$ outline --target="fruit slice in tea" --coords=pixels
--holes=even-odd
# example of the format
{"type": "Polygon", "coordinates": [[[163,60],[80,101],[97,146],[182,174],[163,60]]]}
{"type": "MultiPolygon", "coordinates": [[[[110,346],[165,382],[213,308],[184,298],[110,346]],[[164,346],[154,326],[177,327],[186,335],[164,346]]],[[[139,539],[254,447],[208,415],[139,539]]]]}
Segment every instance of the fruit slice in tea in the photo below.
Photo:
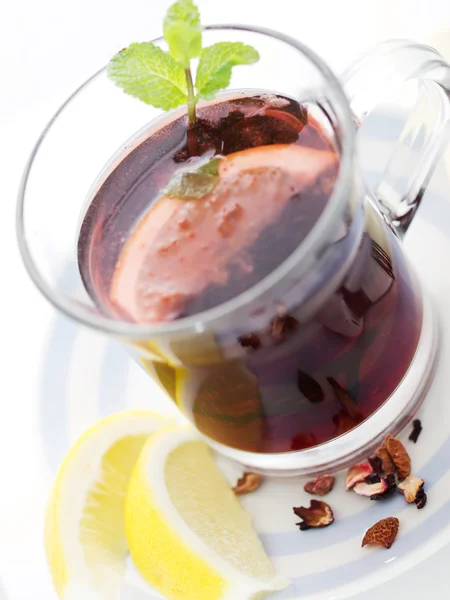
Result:
{"type": "Polygon", "coordinates": [[[165,195],[154,203],[126,244],[114,273],[111,289],[111,300],[138,322],[145,323],[171,320],[179,316],[185,305],[212,284],[226,285],[229,277],[230,266],[240,262],[244,271],[254,269],[252,264],[245,264],[245,250],[254,244],[263,230],[278,220],[281,214],[293,197],[313,185],[317,178],[336,164],[334,153],[292,145],[276,144],[243,150],[220,159],[217,182],[213,190],[201,199],[184,200],[165,195]]]}

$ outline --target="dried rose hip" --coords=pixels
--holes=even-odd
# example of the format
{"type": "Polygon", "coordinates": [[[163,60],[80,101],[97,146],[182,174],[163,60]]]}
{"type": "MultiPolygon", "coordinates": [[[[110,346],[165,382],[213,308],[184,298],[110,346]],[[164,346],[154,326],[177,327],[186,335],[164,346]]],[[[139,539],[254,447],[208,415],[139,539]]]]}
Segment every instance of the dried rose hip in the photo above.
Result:
{"type": "Polygon", "coordinates": [[[382,468],[384,472],[389,474],[397,472],[399,479],[404,479],[410,475],[411,469],[411,460],[402,442],[388,433],[383,443],[376,451],[376,456],[382,460],[382,468]]]}
{"type": "Polygon", "coordinates": [[[315,495],[323,496],[330,492],[334,488],[335,480],[334,476],[328,475],[323,475],[312,481],[307,482],[304,487],[304,489],[307,493],[315,495]]]}
{"type": "Polygon", "coordinates": [[[303,507],[293,508],[295,514],[303,520],[295,525],[299,526],[300,530],[307,530],[311,528],[319,528],[328,526],[334,522],[334,516],[331,507],[325,502],[314,499],[310,501],[310,508],[303,507]]]}
{"type": "Polygon", "coordinates": [[[419,437],[422,430],[422,427],[421,422],[419,419],[415,419],[414,421],[413,419],[413,429],[408,439],[414,443],[416,443],[419,437]]]}
{"type": "Polygon", "coordinates": [[[241,495],[253,492],[254,491],[259,488],[262,478],[260,475],[248,472],[245,472],[239,480],[233,490],[236,495],[241,495]]]}
{"type": "Polygon", "coordinates": [[[376,453],[376,457],[377,457],[381,460],[382,468],[382,472],[389,474],[394,474],[396,470],[395,465],[387,449],[383,444],[381,447],[377,449],[376,453]]]}
{"type": "Polygon", "coordinates": [[[351,489],[358,483],[365,481],[367,477],[373,474],[373,470],[372,465],[368,462],[357,464],[350,468],[347,474],[346,479],[346,489],[347,491],[351,489]]]}
{"type": "Polygon", "coordinates": [[[389,434],[388,435],[385,440],[385,445],[395,465],[399,479],[405,479],[411,474],[411,460],[402,442],[396,438],[389,434]]]}
{"type": "Polygon", "coordinates": [[[250,348],[254,350],[258,350],[260,348],[261,344],[260,338],[256,334],[252,333],[248,333],[241,335],[238,339],[238,341],[243,348],[250,348]]]}
{"type": "Polygon", "coordinates": [[[362,541],[362,547],[369,545],[379,545],[384,546],[387,550],[391,547],[396,538],[399,527],[399,520],[394,517],[389,517],[381,520],[368,529],[362,541]]]}

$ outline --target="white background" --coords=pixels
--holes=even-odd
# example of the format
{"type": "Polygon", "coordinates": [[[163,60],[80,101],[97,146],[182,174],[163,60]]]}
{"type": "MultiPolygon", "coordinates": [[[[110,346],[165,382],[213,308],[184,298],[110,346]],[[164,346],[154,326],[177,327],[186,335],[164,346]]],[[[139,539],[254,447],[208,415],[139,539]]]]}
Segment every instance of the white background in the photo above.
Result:
{"type": "MultiPolygon", "coordinates": [[[[43,565],[26,549],[38,542],[44,505],[38,498],[44,483],[37,469],[39,445],[34,443],[32,404],[39,376],[39,366],[48,320],[53,313],[29,282],[21,266],[15,242],[14,221],[15,197],[21,172],[31,145],[48,118],[66,96],[89,75],[107,62],[111,55],[131,42],[160,36],[162,17],[169,3],[164,0],[14,0],[0,0],[0,221],[2,228],[0,255],[2,278],[0,299],[2,384],[0,424],[0,572],[5,590],[9,594],[11,582],[21,580],[23,593],[10,596],[11,600],[46,599],[47,595],[39,585],[46,579],[43,565]]],[[[342,70],[354,56],[376,41],[393,37],[408,37],[423,41],[448,28],[447,40],[450,48],[450,4],[449,0],[291,0],[198,0],[205,23],[238,22],[262,25],[283,31],[297,37],[317,51],[337,71],[342,70]]],[[[405,595],[414,600],[426,593],[448,597],[447,575],[450,556],[448,550],[414,573],[426,576],[423,580],[411,575],[386,587],[382,596],[392,598],[405,595]]],[[[378,593],[365,594],[365,600],[376,600],[378,593]]]]}

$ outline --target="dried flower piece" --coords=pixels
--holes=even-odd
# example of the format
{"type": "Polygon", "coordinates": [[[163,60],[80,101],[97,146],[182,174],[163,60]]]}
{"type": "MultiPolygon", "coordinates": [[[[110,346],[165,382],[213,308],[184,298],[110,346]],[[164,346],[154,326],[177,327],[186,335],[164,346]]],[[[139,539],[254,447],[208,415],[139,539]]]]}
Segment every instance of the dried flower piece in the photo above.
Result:
{"type": "Polygon", "coordinates": [[[394,517],[389,517],[381,520],[368,529],[362,541],[362,547],[369,545],[379,545],[384,546],[387,550],[391,547],[397,535],[399,527],[399,520],[394,517]]]}
{"type": "Polygon", "coordinates": [[[383,445],[377,449],[376,453],[376,457],[380,458],[382,465],[382,472],[389,474],[394,474],[396,470],[395,465],[386,447],[383,445]]]}
{"type": "Polygon", "coordinates": [[[372,497],[375,495],[380,495],[384,493],[388,489],[388,485],[384,479],[381,479],[378,483],[373,483],[361,482],[356,484],[353,489],[356,493],[363,496],[372,497]]]}
{"type": "Polygon", "coordinates": [[[233,490],[236,495],[241,495],[253,492],[254,491],[259,488],[262,478],[260,475],[248,472],[245,472],[239,480],[233,490]]]}
{"type": "Polygon", "coordinates": [[[310,432],[300,433],[294,436],[291,441],[291,450],[301,450],[309,448],[318,444],[317,438],[314,434],[310,432]]]}
{"type": "Polygon", "coordinates": [[[238,339],[238,341],[243,348],[250,348],[255,351],[259,349],[261,345],[260,338],[254,333],[248,333],[241,335],[238,339]]]}
{"type": "Polygon", "coordinates": [[[395,465],[399,479],[406,479],[411,473],[411,460],[402,442],[396,438],[389,434],[388,434],[384,443],[395,465]]]}
{"type": "Polygon", "coordinates": [[[330,492],[333,488],[335,483],[335,478],[331,475],[323,475],[312,481],[307,482],[304,487],[304,489],[307,493],[315,495],[323,496],[330,492]]]}
{"type": "Polygon", "coordinates": [[[371,500],[376,501],[385,499],[393,495],[397,490],[397,486],[396,479],[394,474],[388,474],[384,479],[385,485],[386,483],[386,487],[381,493],[376,493],[370,497],[371,500]]]}
{"type": "Polygon", "coordinates": [[[398,484],[398,488],[400,492],[404,495],[406,502],[410,504],[415,502],[418,494],[424,487],[424,480],[415,476],[409,476],[402,482],[398,484]]]}
{"type": "Polygon", "coordinates": [[[420,509],[424,507],[427,501],[427,496],[424,490],[424,480],[414,476],[409,476],[402,482],[398,486],[399,491],[404,495],[406,502],[410,504],[415,503],[418,509],[420,509]]]}
{"type": "Polygon", "coordinates": [[[334,516],[331,507],[325,502],[313,499],[311,500],[309,508],[304,507],[292,508],[295,514],[303,520],[295,525],[299,526],[300,530],[307,530],[311,528],[315,528],[326,527],[334,522],[334,516]]]}
{"type": "Polygon", "coordinates": [[[353,419],[357,419],[361,417],[361,413],[358,405],[354,397],[333,378],[328,376],[327,379],[333,389],[336,398],[341,405],[345,412],[353,419]]]}
{"type": "Polygon", "coordinates": [[[379,483],[381,480],[381,478],[379,474],[377,473],[372,473],[372,474],[368,476],[365,480],[365,483],[372,484],[379,483]]]}
{"type": "Polygon", "coordinates": [[[350,417],[346,411],[342,410],[337,414],[333,416],[333,422],[336,426],[336,437],[344,434],[351,430],[361,423],[364,419],[360,416],[356,418],[350,417]]]}
{"type": "Polygon", "coordinates": [[[413,429],[408,439],[414,443],[416,443],[419,437],[422,430],[422,427],[421,422],[419,419],[415,419],[414,421],[413,419],[413,429]]]}
{"type": "Polygon", "coordinates": [[[357,483],[365,481],[367,477],[373,473],[372,465],[368,462],[364,463],[357,464],[350,468],[347,474],[346,479],[346,489],[347,491],[353,488],[357,483]]]}
{"type": "Polygon", "coordinates": [[[272,335],[276,340],[280,341],[284,340],[287,335],[296,329],[299,323],[295,318],[289,315],[282,316],[277,316],[272,322],[272,335]]]}
{"type": "Polygon", "coordinates": [[[418,509],[422,509],[426,504],[427,500],[427,495],[424,490],[423,487],[422,489],[418,491],[415,501],[416,506],[418,509]]]}
{"type": "Polygon", "coordinates": [[[314,378],[303,371],[299,370],[297,376],[297,386],[300,392],[312,403],[317,403],[322,402],[325,398],[325,394],[322,388],[318,382],[314,378]]]}
{"type": "Polygon", "coordinates": [[[382,460],[378,456],[374,456],[376,457],[369,458],[368,461],[371,465],[374,473],[380,475],[383,471],[382,464],[382,460]]]}

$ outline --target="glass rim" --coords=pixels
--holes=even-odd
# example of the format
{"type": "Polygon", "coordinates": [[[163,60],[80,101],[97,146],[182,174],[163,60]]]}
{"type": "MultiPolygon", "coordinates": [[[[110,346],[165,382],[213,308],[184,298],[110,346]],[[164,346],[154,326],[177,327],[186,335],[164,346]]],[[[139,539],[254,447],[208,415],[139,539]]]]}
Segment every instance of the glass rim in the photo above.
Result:
{"type": "MultiPolygon", "coordinates": [[[[139,340],[166,334],[196,332],[202,332],[208,329],[209,325],[247,304],[273,286],[290,272],[292,268],[313,251],[345,204],[343,200],[351,175],[355,146],[355,131],[354,122],[347,98],[338,78],[322,59],[312,50],[301,42],[285,34],[266,28],[248,25],[226,24],[205,26],[205,31],[236,30],[263,35],[287,44],[300,52],[313,64],[323,77],[333,94],[333,108],[336,112],[342,135],[338,175],[331,195],[320,217],[306,237],[291,255],[263,279],[234,298],[200,313],[172,321],[150,324],[131,323],[103,315],[94,313],[91,309],[65,297],[45,281],[33,257],[27,242],[24,220],[25,201],[28,181],[35,159],[48,133],[68,105],[98,77],[106,72],[106,67],[99,69],[79,86],[74,91],[61,105],[44,128],[33,147],[25,167],[18,193],[16,217],[16,231],[19,249],[26,269],[30,277],[43,296],[60,312],[79,323],[101,332],[119,337],[139,340]]],[[[160,37],[151,41],[157,44],[163,42],[164,38],[160,37]]]]}

